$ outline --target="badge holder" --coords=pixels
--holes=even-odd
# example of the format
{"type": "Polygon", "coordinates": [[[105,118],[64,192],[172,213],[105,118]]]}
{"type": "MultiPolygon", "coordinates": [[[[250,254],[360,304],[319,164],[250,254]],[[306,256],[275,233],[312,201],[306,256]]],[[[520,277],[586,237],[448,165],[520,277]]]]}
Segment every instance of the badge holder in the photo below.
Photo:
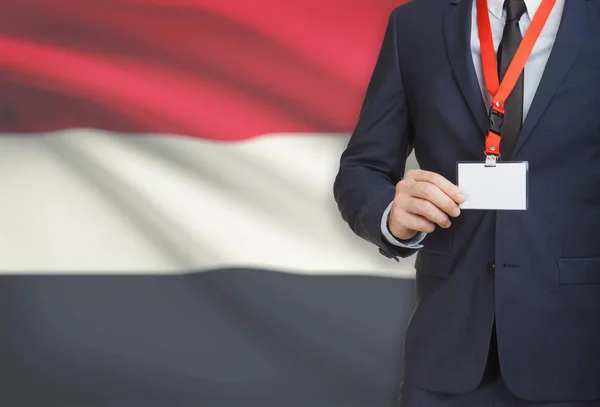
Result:
{"type": "Polygon", "coordinates": [[[523,211],[528,209],[529,171],[528,162],[497,162],[492,165],[484,162],[457,162],[457,185],[464,192],[466,199],[464,203],[459,205],[462,210],[497,210],[523,211]]]}
{"type": "Polygon", "coordinates": [[[503,113],[492,109],[490,113],[490,121],[489,132],[486,138],[486,157],[485,162],[457,162],[458,185],[466,196],[466,201],[460,205],[461,209],[494,210],[528,210],[528,162],[499,162],[500,153],[500,131],[503,121],[503,113]]]}

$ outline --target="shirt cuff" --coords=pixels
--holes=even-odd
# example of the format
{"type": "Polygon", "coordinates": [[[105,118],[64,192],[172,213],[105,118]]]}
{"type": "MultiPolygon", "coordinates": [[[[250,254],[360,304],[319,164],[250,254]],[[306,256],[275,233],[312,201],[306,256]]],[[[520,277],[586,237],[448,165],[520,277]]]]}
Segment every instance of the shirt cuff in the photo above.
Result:
{"type": "Polygon", "coordinates": [[[420,243],[423,241],[427,234],[423,232],[419,232],[416,236],[409,240],[399,240],[394,237],[389,230],[387,224],[387,219],[391,210],[393,202],[388,205],[382,216],[381,227],[381,231],[385,239],[391,244],[395,246],[404,248],[413,249],[419,249],[423,247],[420,243]]]}

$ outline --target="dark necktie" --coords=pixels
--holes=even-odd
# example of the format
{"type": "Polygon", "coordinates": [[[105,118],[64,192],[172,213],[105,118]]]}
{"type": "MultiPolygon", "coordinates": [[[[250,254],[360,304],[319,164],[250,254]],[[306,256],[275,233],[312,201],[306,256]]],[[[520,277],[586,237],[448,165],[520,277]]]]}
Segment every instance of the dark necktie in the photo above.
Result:
{"type": "MultiPolygon", "coordinates": [[[[523,0],[505,0],[506,16],[507,16],[502,39],[498,51],[498,67],[500,80],[502,80],[520,44],[522,37],[519,25],[519,20],[526,11],[526,6],[523,0]]],[[[523,113],[524,76],[522,72],[510,95],[505,102],[505,114],[503,124],[501,128],[501,143],[500,150],[502,155],[506,157],[510,155],[517,139],[522,126],[523,113]]]]}

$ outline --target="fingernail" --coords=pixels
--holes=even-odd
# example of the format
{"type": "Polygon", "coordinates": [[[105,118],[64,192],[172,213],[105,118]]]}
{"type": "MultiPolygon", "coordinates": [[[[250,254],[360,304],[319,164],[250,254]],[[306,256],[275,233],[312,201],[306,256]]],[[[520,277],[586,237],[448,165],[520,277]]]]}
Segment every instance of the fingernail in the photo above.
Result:
{"type": "Polygon", "coordinates": [[[462,203],[464,202],[466,198],[464,194],[461,193],[456,195],[456,199],[458,203],[462,203]]]}
{"type": "Polygon", "coordinates": [[[453,216],[457,217],[459,216],[461,212],[459,208],[455,208],[453,211],[453,216]]]}
{"type": "Polygon", "coordinates": [[[444,226],[444,228],[449,228],[451,226],[451,222],[449,220],[444,226]]]}

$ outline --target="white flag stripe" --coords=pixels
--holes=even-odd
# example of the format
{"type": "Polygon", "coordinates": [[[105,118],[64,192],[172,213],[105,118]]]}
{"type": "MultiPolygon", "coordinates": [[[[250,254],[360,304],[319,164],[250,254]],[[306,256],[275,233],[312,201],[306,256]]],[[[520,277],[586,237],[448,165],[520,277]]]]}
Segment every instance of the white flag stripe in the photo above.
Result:
{"type": "Polygon", "coordinates": [[[243,142],[227,143],[173,136],[137,135],[126,136],[91,130],[72,130],[45,136],[4,136],[0,141],[0,155],[15,157],[2,162],[1,188],[8,197],[0,214],[0,223],[7,226],[0,231],[0,270],[19,272],[126,272],[163,273],[231,267],[259,268],[302,273],[372,274],[410,277],[413,273],[412,259],[397,263],[380,256],[374,246],[352,235],[337,213],[332,195],[332,182],[347,138],[339,135],[270,135],[243,142]]]}
{"type": "Polygon", "coordinates": [[[164,269],[173,262],[164,257],[150,245],[142,234],[137,234],[115,206],[110,205],[92,186],[45,148],[42,137],[0,137],[0,189],[2,196],[0,203],[0,273],[18,272],[89,271],[96,269],[106,271],[115,270],[164,269]]]}

